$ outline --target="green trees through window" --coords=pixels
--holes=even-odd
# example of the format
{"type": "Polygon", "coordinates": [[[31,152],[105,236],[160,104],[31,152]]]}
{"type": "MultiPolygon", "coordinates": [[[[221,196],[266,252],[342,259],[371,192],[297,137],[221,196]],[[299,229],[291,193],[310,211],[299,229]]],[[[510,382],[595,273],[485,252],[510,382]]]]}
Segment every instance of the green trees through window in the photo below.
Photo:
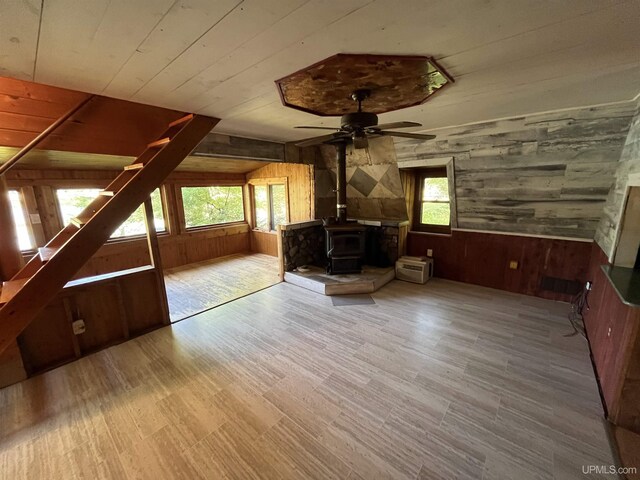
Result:
{"type": "Polygon", "coordinates": [[[448,188],[448,179],[442,178],[424,178],[424,182],[422,191],[421,224],[447,226],[450,222],[450,208],[448,188]]]}
{"type": "Polygon", "coordinates": [[[447,175],[447,171],[445,167],[434,167],[414,171],[414,176],[416,184],[414,202],[414,211],[413,230],[436,233],[450,233],[451,215],[451,200],[449,194],[449,181],[447,175]]]}
{"type": "Polygon", "coordinates": [[[208,186],[206,187],[182,187],[181,189],[185,223],[186,227],[189,228],[213,225],[244,221],[244,211],[242,187],[238,186],[208,186]]]}
{"type": "MultiPolygon", "coordinates": [[[[73,217],[77,216],[99,195],[100,189],[57,189],[56,193],[62,219],[64,225],[68,225],[73,217]]],[[[120,238],[129,236],[142,235],[146,234],[145,216],[144,207],[142,204],[134,213],[113,232],[110,238],[120,238]]],[[[166,231],[160,189],[155,189],[151,196],[154,214],[154,223],[157,232],[161,232],[166,231]]]]}
{"type": "Polygon", "coordinates": [[[255,228],[264,231],[275,231],[279,225],[287,222],[287,202],[285,184],[271,184],[267,185],[253,185],[254,199],[255,228]]]}

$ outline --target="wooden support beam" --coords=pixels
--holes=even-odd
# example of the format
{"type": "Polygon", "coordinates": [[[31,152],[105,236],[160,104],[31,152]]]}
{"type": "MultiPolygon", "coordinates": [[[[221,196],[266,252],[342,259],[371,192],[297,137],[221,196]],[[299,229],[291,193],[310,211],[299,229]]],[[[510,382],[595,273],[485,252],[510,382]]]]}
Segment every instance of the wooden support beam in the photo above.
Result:
{"type": "Polygon", "coordinates": [[[145,215],[145,221],[147,232],[147,238],[151,264],[155,269],[159,295],[161,304],[161,310],[163,314],[163,324],[170,324],[170,315],[165,283],[160,249],[155,226],[153,208],[151,198],[147,198],[144,203],[145,215]]]}
{"type": "Polygon", "coordinates": [[[67,241],[62,251],[55,255],[37,271],[11,300],[0,309],[0,352],[4,351],[55,296],[73,276],[109,238],[114,229],[128,218],[197,145],[218,122],[217,119],[196,115],[165,147],[157,152],[118,193],[108,201],[90,221],[67,241]]]}
{"type": "Polygon", "coordinates": [[[271,162],[285,162],[285,143],[280,143],[232,136],[213,133],[210,133],[197,147],[192,153],[193,156],[207,156],[251,160],[257,160],[271,162]]]}

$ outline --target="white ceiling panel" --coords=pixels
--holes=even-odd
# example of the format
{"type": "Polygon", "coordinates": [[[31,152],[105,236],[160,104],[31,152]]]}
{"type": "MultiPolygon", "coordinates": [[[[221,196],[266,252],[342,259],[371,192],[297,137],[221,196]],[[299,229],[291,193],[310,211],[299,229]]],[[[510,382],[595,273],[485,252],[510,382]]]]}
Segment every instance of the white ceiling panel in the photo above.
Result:
{"type": "Polygon", "coordinates": [[[297,124],[338,125],[339,119],[317,117],[282,106],[273,81],[336,53],[407,54],[432,55],[454,76],[456,83],[420,106],[382,115],[381,121],[409,120],[423,123],[423,130],[551,110],[633,100],[640,91],[640,0],[376,0],[43,0],[4,0],[0,6],[0,74],[161,106],[223,118],[216,130],[232,134],[276,140],[295,140],[310,134],[292,129],[297,124]]]}

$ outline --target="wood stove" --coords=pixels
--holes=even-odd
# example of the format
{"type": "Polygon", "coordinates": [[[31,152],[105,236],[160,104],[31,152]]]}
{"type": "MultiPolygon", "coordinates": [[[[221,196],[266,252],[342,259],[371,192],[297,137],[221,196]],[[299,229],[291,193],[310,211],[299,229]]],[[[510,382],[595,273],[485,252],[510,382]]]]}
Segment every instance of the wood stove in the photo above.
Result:
{"type": "Polygon", "coordinates": [[[346,175],[346,148],[349,140],[344,138],[338,138],[328,142],[334,144],[336,148],[336,160],[337,180],[336,190],[337,196],[336,217],[325,220],[327,267],[327,273],[334,274],[361,273],[366,250],[366,227],[355,222],[347,222],[346,175]]]}
{"type": "Polygon", "coordinates": [[[325,225],[326,239],[326,252],[328,260],[327,273],[334,274],[361,273],[363,261],[365,254],[365,249],[366,227],[356,223],[342,223],[342,224],[325,225]]]}

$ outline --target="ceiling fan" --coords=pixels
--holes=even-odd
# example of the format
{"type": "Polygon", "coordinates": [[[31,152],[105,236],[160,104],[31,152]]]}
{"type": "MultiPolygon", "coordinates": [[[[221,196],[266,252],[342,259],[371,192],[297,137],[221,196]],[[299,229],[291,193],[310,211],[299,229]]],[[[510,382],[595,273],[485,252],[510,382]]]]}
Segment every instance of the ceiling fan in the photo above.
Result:
{"type": "Polygon", "coordinates": [[[325,143],[329,143],[351,139],[355,149],[368,148],[368,138],[388,136],[427,140],[433,139],[436,135],[418,134],[390,131],[386,129],[406,128],[423,126],[419,123],[413,122],[397,122],[378,125],[378,118],[376,114],[362,111],[362,102],[371,95],[371,91],[367,89],[358,89],[351,94],[351,98],[358,103],[358,111],[341,116],[341,128],[312,126],[298,126],[294,128],[307,129],[331,130],[335,133],[315,137],[297,142],[295,146],[306,147],[325,143]]]}

